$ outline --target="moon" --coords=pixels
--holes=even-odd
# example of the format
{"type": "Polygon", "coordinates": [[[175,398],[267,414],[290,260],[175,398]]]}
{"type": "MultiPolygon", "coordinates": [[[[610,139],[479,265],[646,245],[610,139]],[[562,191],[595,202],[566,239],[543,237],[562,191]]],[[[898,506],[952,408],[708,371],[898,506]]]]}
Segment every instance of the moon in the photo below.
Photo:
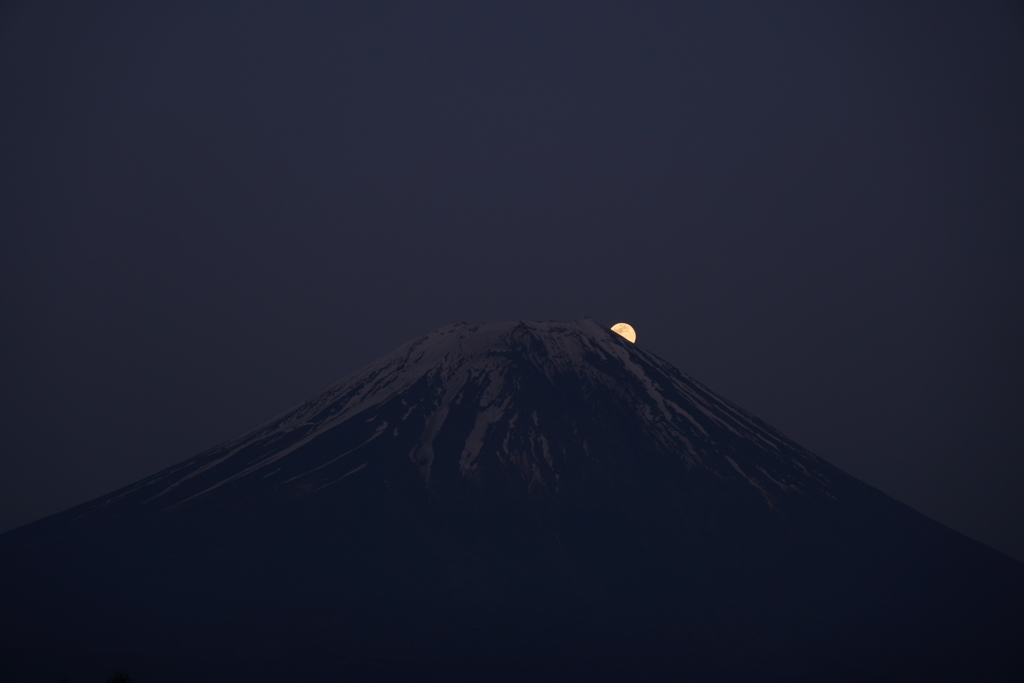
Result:
{"type": "Polygon", "coordinates": [[[618,323],[609,328],[614,332],[625,338],[632,343],[636,343],[636,333],[633,327],[627,323],[618,323]]]}

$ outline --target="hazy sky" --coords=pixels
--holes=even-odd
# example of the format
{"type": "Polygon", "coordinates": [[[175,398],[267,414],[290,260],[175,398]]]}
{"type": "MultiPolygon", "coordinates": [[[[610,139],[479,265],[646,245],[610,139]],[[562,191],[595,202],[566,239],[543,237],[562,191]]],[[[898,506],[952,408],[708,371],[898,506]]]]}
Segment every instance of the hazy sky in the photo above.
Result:
{"type": "Polygon", "coordinates": [[[867,2],[465,3],[261,3],[208,0],[195,3],[6,3],[0,13],[0,383],[0,531],[129,484],[256,425],[412,338],[452,321],[593,318],[633,324],[646,347],[840,467],[940,521],[1024,560],[1024,353],[1024,10],[1012,2],[867,2]]]}

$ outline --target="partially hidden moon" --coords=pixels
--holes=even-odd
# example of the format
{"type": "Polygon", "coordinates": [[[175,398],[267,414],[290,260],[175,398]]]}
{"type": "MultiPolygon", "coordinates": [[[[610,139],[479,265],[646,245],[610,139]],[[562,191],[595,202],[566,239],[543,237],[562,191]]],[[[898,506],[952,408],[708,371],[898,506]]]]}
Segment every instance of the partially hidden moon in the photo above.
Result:
{"type": "Polygon", "coordinates": [[[633,327],[627,323],[618,323],[609,328],[614,332],[625,338],[632,343],[636,343],[636,333],[633,327]]]}

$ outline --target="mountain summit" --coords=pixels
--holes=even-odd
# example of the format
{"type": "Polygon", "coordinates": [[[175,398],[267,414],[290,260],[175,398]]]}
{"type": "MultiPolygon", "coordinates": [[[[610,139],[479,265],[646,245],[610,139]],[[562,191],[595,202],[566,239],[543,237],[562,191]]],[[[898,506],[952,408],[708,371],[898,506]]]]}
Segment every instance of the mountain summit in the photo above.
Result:
{"type": "Polygon", "coordinates": [[[768,513],[795,496],[832,497],[833,481],[851,479],[748,413],[719,397],[662,360],[588,319],[566,323],[528,322],[476,325],[452,324],[409,343],[319,395],[249,433],[93,504],[169,511],[178,505],[204,505],[204,498],[245,491],[255,495],[335,495],[331,487],[348,478],[371,479],[380,468],[416,471],[429,492],[485,490],[495,495],[564,497],[620,488],[643,473],[662,477],[665,485],[679,485],[701,476],[712,476],[744,498],[756,497],[768,513]]]}
{"type": "Polygon", "coordinates": [[[82,668],[90,657],[135,658],[156,680],[289,677],[300,671],[354,679],[419,678],[624,678],[638,675],[693,680],[963,680],[1011,680],[1024,670],[1018,648],[1024,634],[1024,566],[926,518],[839,470],[665,362],[589,318],[575,321],[447,325],[397,350],[257,429],[112,494],[0,536],[0,643],[15,664],[44,656],[82,668]]]}

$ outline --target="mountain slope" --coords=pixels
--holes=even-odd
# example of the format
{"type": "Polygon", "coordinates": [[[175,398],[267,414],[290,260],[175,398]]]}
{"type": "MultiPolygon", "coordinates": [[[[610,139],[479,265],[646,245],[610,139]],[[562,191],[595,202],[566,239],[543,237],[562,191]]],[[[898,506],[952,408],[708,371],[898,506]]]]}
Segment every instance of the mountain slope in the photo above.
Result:
{"type": "Polygon", "coordinates": [[[633,673],[725,681],[767,677],[904,680],[979,676],[1010,680],[1023,669],[1015,648],[1024,632],[1024,571],[1020,564],[936,524],[833,467],[652,354],[587,319],[570,323],[452,324],[407,344],[308,401],[245,435],[117,492],[0,537],[0,607],[6,615],[1,643],[24,652],[108,652],[137,658],[159,679],[161,655],[214,676],[218,665],[270,680],[275,667],[370,677],[396,675],[556,677],[570,673],[614,678],[633,673]]]}

